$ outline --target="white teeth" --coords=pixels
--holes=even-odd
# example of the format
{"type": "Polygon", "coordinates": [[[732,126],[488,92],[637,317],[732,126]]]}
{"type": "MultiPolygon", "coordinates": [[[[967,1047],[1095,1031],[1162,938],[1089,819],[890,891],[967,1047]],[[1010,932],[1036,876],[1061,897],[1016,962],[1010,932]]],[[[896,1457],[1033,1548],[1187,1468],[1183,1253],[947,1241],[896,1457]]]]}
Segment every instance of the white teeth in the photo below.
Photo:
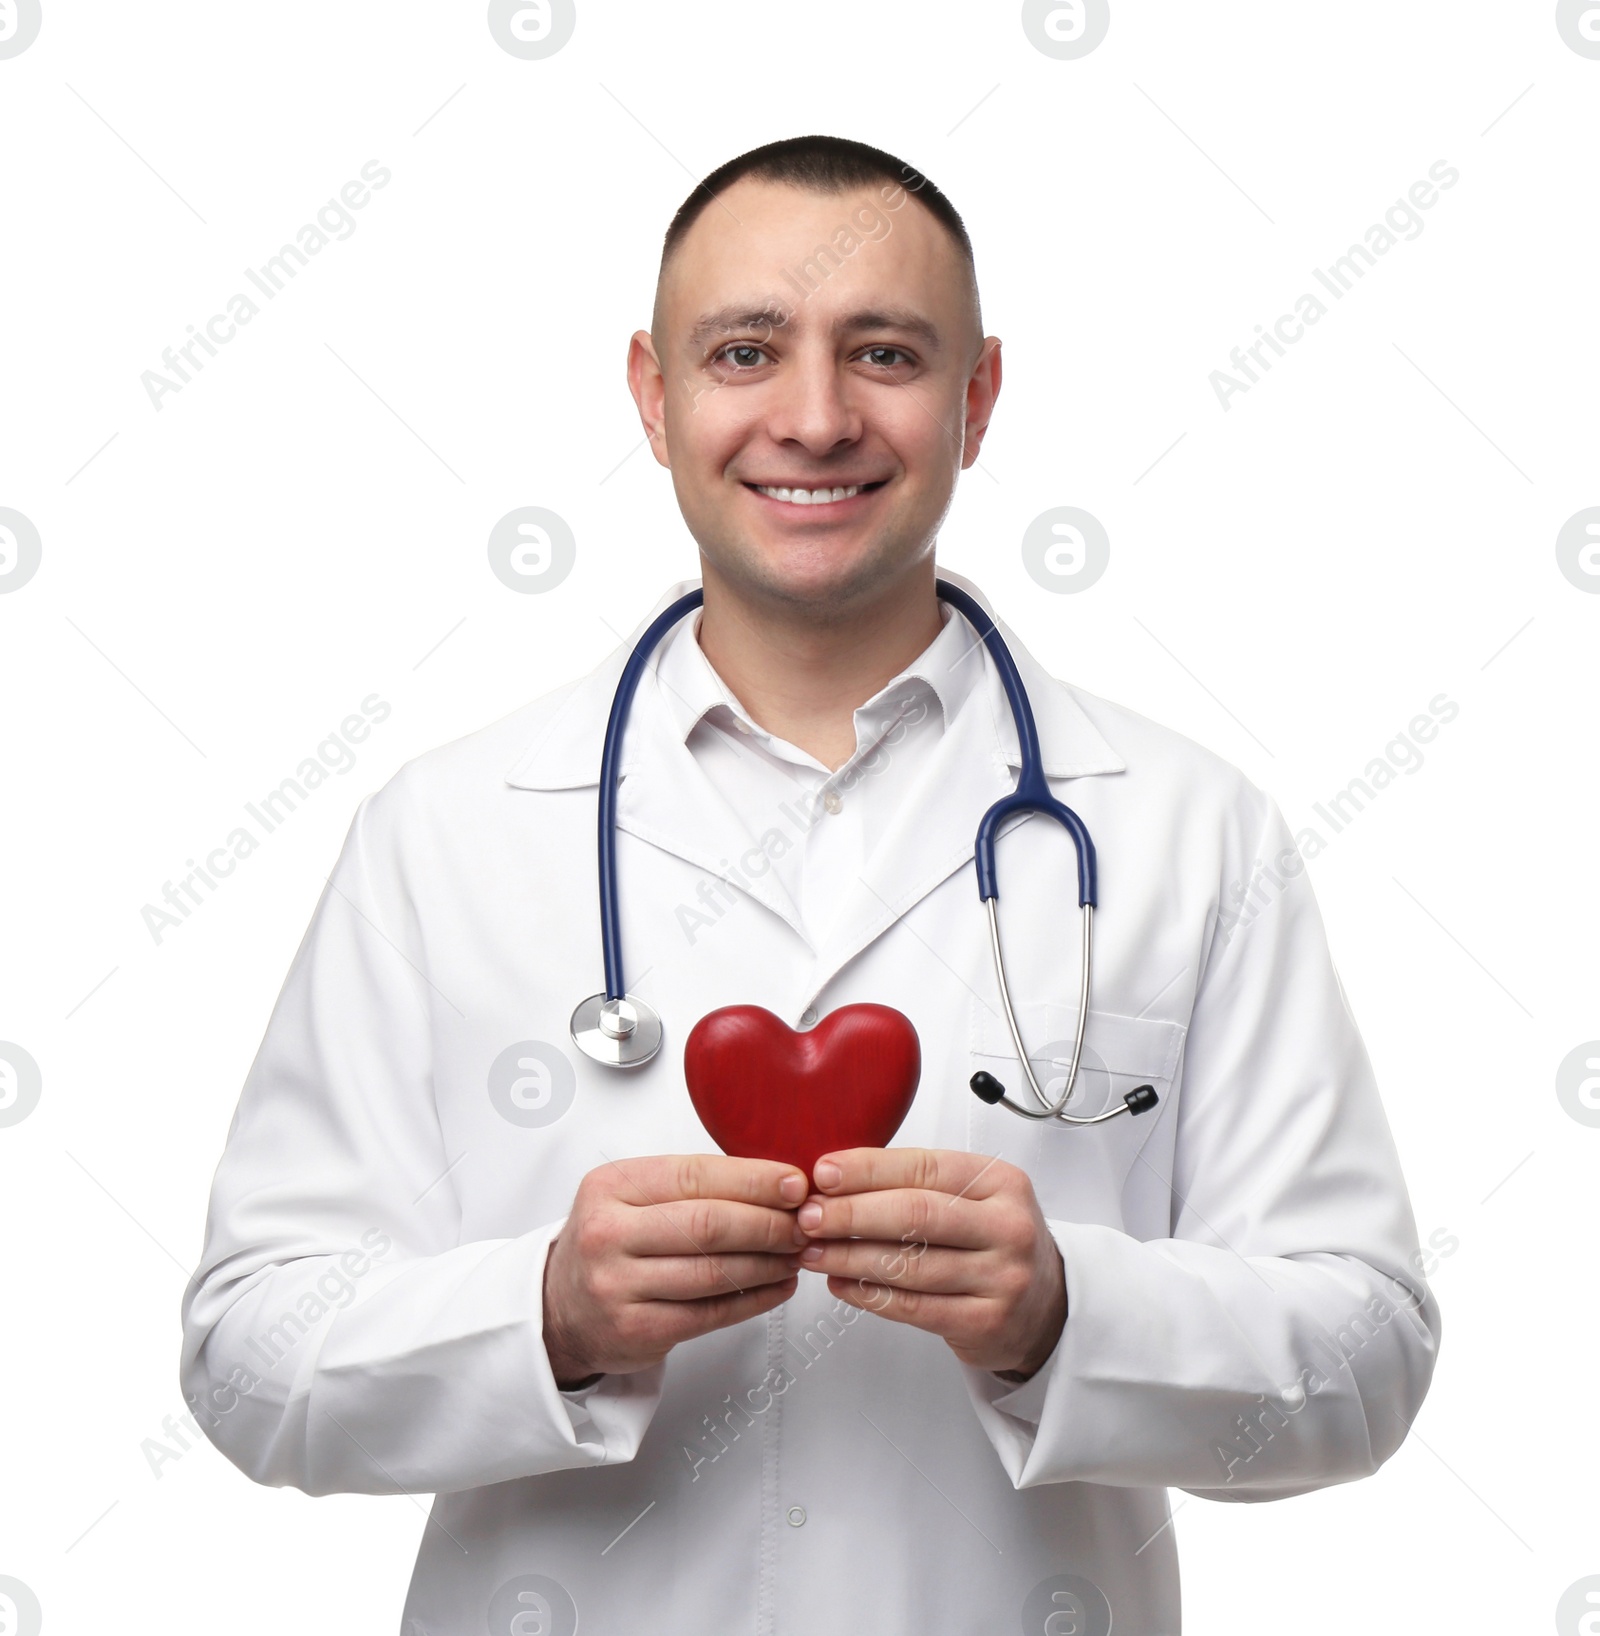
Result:
{"type": "Polygon", "coordinates": [[[756,485],[758,492],[785,503],[800,505],[824,504],[853,497],[861,491],[861,485],[816,489],[795,489],[783,487],[772,487],[756,485]]]}

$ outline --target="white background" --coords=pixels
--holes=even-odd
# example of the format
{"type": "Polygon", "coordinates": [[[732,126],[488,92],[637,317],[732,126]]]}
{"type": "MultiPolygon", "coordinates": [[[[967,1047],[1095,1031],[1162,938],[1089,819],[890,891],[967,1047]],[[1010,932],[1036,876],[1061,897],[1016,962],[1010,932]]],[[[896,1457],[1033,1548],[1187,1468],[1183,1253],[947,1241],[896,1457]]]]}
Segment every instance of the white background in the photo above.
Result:
{"type": "Polygon", "coordinates": [[[647,319],[661,231],[695,178],[756,143],[817,129],[881,144],[930,174],[964,213],[976,245],[987,327],[1005,339],[1006,383],[980,471],[967,472],[939,545],[1054,673],[1175,727],[1230,758],[1329,843],[1310,865],[1342,979],[1378,1070],[1423,1234],[1459,1245],[1433,1273],[1446,1327],[1440,1370],[1413,1437],[1373,1480],[1271,1505],[1221,1506],[1175,1496],[1189,1633],[1549,1629],[1563,1590],[1600,1567],[1594,1225],[1599,1136],[1557,1101],[1557,1065],[1597,1035],[1594,668],[1600,604],[1558,571],[1556,532],[1599,498],[1595,319],[1600,66],[1563,43],[1551,4],[1321,5],[1116,0],[1106,41],[1081,60],[1053,60],[1029,44],[1016,7],[816,0],[804,7],[582,0],[572,42],[547,60],[519,61],[494,43],[481,6],[46,4],[37,42],[0,66],[0,500],[39,529],[42,567],[0,606],[0,1031],[41,1065],[41,1104],[0,1136],[0,1570],[33,1588],[50,1630],[393,1631],[428,1499],[308,1496],[253,1486],[203,1442],[152,1472],[150,1445],[183,1407],[176,1377],[181,1290],[198,1257],[208,1183],[266,1018],[358,800],[414,755],[499,717],[599,660],[696,557],[624,388],[626,337],[647,319]],[[140,914],[375,691],[393,707],[358,755],[158,946],[140,914]],[[158,412],[140,380],[373,158],[394,178],[301,274],[158,412]],[[1223,409],[1208,379],[1442,159],[1461,180],[1269,374],[1223,409]],[[579,542],[571,577],[545,594],[516,595],[488,571],[488,529],[522,504],[560,512],[579,542]],[[1025,525],[1058,504],[1091,510],[1111,535],[1110,569],[1091,590],[1052,595],[1022,567],[1025,525]],[[1313,807],[1350,783],[1441,692],[1460,707],[1424,754],[1336,835],[1313,807]]]}

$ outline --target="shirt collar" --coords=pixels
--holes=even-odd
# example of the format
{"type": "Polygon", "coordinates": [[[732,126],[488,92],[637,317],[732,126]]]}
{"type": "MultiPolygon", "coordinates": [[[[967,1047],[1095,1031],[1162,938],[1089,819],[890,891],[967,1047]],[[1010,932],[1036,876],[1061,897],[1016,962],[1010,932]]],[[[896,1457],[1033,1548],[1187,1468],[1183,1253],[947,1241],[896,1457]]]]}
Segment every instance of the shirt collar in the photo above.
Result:
{"type": "MultiPolygon", "coordinates": [[[[864,744],[882,734],[894,719],[922,697],[937,699],[946,729],[983,675],[983,661],[974,651],[980,640],[950,605],[940,601],[942,629],[923,652],[853,713],[859,741],[864,744]]],[[[773,735],[756,723],[715,670],[698,642],[699,613],[676,626],[662,642],[655,676],[670,720],[685,743],[702,720],[746,734],[760,743],[771,743],[773,735]]]]}
{"type": "MultiPolygon", "coordinates": [[[[504,776],[512,786],[533,791],[593,787],[598,783],[605,728],[619,676],[632,649],[654,618],[700,582],[686,579],[668,587],[622,645],[590,672],[525,705],[508,724],[523,736],[522,748],[504,776]]],[[[1102,726],[1120,718],[1114,707],[1050,676],[995,612],[979,587],[961,574],[941,567],[939,575],[971,594],[994,621],[1014,656],[1035,714],[1046,776],[1062,778],[1123,772],[1127,764],[1105,736],[1102,726]]],[[[991,698],[996,753],[1015,767],[1019,761],[1016,734],[1000,684],[986,656],[982,688],[991,698]]],[[[622,769],[625,773],[642,752],[640,735],[629,734],[623,744],[622,769]]],[[[661,689],[648,690],[658,721],[661,689]]]]}

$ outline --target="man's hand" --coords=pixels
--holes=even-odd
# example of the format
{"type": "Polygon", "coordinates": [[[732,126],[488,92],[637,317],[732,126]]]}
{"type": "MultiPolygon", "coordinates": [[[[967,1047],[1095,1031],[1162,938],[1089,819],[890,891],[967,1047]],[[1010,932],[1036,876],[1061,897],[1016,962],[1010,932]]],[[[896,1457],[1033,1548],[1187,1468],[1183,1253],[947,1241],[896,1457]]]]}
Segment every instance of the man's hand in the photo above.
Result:
{"type": "Polygon", "coordinates": [[[593,1373],[627,1374],[654,1365],[678,1342],[742,1321],[782,1304],[797,1287],[798,1251],[806,1237],[796,1226],[795,1208],[805,1195],[808,1180],[793,1164],[714,1155],[633,1157],[591,1170],[580,1183],[571,1212],[547,1257],[544,1278],[544,1342],[559,1385],[570,1386],[593,1373]]]}
{"type": "Polygon", "coordinates": [[[952,1150],[855,1148],[826,1155],[814,1168],[817,1189],[800,1209],[799,1222],[813,1241],[800,1258],[803,1268],[827,1274],[830,1292],[854,1306],[941,1336],[962,1362],[1021,1380],[1036,1373],[1053,1351],[1064,1326],[1067,1309],[1064,1268],[1026,1172],[1004,1161],[952,1150]]]}

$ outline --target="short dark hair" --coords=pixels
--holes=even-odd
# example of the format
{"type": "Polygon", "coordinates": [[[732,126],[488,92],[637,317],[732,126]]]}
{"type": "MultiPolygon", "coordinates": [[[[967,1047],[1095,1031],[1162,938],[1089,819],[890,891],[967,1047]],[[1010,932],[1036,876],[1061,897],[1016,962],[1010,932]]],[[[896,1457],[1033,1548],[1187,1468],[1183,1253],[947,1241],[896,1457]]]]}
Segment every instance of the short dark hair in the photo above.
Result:
{"type": "Polygon", "coordinates": [[[767,143],[726,162],[701,181],[676,212],[665,234],[662,256],[663,267],[699,216],[720,194],[745,177],[787,185],[815,193],[832,194],[885,183],[914,195],[937,219],[953,239],[970,268],[974,267],[973,247],[961,217],[944,193],[924,175],[886,151],[849,139],[824,135],[808,135],[767,143]]]}

